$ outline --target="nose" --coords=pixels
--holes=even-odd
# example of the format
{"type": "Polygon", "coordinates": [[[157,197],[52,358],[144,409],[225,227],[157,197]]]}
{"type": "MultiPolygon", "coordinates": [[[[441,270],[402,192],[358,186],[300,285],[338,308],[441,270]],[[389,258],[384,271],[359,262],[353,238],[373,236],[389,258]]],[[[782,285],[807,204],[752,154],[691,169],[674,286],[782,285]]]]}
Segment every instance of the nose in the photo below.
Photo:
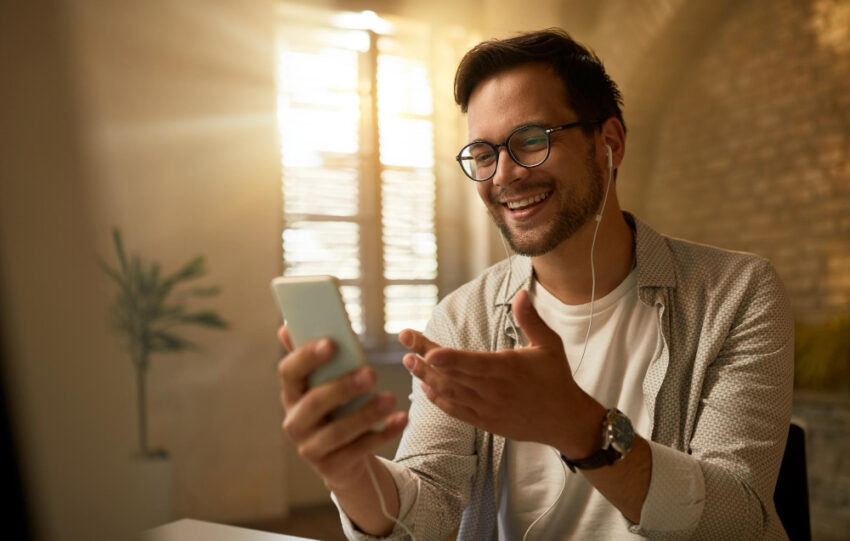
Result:
{"type": "Polygon", "coordinates": [[[520,180],[529,170],[521,166],[513,160],[506,146],[498,148],[499,154],[496,171],[492,179],[494,185],[504,188],[515,182],[520,180]]]}

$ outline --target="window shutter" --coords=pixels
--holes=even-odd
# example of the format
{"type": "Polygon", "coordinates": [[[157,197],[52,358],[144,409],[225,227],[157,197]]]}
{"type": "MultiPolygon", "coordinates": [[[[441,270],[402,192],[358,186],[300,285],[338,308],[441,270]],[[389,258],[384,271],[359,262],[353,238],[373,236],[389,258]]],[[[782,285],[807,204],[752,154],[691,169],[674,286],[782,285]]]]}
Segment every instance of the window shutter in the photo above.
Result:
{"type": "Polygon", "coordinates": [[[342,29],[316,22],[315,12],[310,22],[298,23],[289,18],[281,24],[279,52],[279,120],[283,170],[283,254],[285,275],[332,274],[341,279],[346,307],[354,329],[370,344],[381,344],[384,333],[396,333],[407,326],[422,330],[437,300],[437,241],[435,233],[435,191],[432,93],[427,54],[420,52],[422,34],[406,35],[402,24],[398,35],[378,36],[367,31],[342,29]],[[367,305],[384,307],[378,317],[364,317],[364,296],[369,296],[367,305]],[[378,249],[364,249],[371,231],[381,234],[378,249]],[[377,129],[378,148],[361,138],[377,129]],[[383,268],[382,276],[368,276],[368,269],[383,268]],[[372,105],[377,103],[377,114],[366,114],[372,105]],[[377,81],[377,89],[365,88],[371,81],[377,81]],[[382,322],[370,329],[365,322],[382,322]],[[365,125],[377,119],[377,126],[365,125]]]}

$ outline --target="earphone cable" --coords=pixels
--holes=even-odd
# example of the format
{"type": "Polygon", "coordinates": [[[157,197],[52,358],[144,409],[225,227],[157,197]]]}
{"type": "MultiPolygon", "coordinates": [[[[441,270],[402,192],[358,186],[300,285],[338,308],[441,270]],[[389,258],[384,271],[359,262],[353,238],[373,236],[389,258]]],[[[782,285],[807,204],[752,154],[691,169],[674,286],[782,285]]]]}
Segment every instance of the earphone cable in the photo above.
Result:
{"type": "Polygon", "coordinates": [[[372,469],[369,457],[365,458],[366,464],[366,468],[373,486],[377,494],[382,512],[385,517],[392,521],[404,530],[407,535],[409,535],[412,541],[416,541],[416,538],[410,529],[405,524],[394,517],[388,512],[383,495],[376,477],[372,469]]]}
{"type": "MultiPolygon", "coordinates": [[[[573,374],[574,378],[581,367],[587,347],[592,326],[594,309],[596,279],[595,274],[594,255],[595,243],[604,212],[613,177],[611,148],[606,145],[609,176],[607,185],[600,212],[595,216],[596,224],[590,250],[590,261],[592,281],[590,308],[590,313],[588,325],[581,355],[577,366],[573,374]]],[[[561,459],[561,455],[554,447],[549,448],[555,453],[562,468],[564,476],[562,487],[557,497],[548,508],[529,525],[523,537],[523,541],[525,541],[533,527],[554,508],[562,496],[566,486],[567,480],[565,465],[561,459]]]]}
{"type": "Polygon", "coordinates": [[[596,218],[596,224],[592,241],[590,253],[590,261],[592,282],[590,308],[590,313],[588,325],[581,355],[575,370],[573,372],[574,377],[580,370],[586,351],[592,327],[594,311],[596,281],[594,256],[595,252],[595,245],[610,190],[613,176],[611,149],[606,145],[607,152],[609,177],[605,193],[600,211],[596,218]]]}

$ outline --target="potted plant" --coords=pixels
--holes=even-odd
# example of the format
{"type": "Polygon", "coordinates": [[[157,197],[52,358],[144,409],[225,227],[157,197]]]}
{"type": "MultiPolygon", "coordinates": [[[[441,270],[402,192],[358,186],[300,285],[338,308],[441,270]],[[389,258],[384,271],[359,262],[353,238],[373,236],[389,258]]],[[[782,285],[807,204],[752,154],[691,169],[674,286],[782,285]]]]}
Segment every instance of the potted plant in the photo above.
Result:
{"type": "Polygon", "coordinates": [[[227,329],[228,323],[214,310],[189,310],[188,301],[194,297],[211,297],[219,294],[219,287],[185,287],[186,283],[202,277],[205,273],[205,257],[197,255],[172,274],[164,275],[158,262],[146,263],[135,253],[129,258],[125,251],[120,231],[113,227],[112,234],[118,261],[118,267],[112,267],[102,260],[101,267],[117,284],[118,290],[110,308],[109,318],[113,329],[123,338],[123,343],[135,369],[138,428],[138,468],[139,502],[145,528],[169,521],[171,510],[171,471],[167,452],[161,449],[151,449],[148,444],[147,431],[147,403],[146,380],[151,358],[154,353],[173,353],[198,349],[196,345],[178,334],[176,329],[187,324],[215,329],[227,329]]]}

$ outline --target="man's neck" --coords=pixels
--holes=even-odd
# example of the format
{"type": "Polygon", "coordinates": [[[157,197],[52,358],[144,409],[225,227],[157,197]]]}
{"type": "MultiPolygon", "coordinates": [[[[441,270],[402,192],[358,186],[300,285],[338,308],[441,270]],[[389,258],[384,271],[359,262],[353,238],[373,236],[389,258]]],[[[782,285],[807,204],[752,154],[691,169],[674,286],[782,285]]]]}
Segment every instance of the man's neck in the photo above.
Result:
{"type": "MultiPolygon", "coordinates": [[[[543,255],[531,258],[536,280],[557,298],[566,304],[576,305],[591,302],[592,277],[590,263],[590,254],[596,222],[592,217],[580,230],[553,250],[543,255]]],[[[595,298],[599,299],[614,290],[628,275],[633,267],[634,255],[634,245],[633,232],[616,203],[609,204],[599,228],[594,249],[594,258],[596,282],[595,298]]]]}

